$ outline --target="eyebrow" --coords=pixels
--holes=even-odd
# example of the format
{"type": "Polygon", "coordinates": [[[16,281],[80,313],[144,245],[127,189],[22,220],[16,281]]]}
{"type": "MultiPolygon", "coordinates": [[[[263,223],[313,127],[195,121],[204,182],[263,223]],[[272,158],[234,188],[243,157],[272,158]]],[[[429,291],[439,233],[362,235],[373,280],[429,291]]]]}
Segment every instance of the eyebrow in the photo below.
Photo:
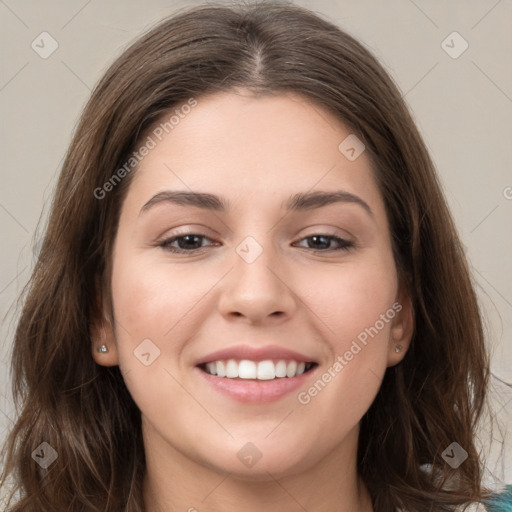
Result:
{"type": "MultiPolygon", "coordinates": [[[[326,192],[318,191],[294,194],[285,202],[281,205],[288,211],[298,211],[315,209],[336,203],[352,203],[360,206],[374,219],[374,213],[368,204],[358,196],[347,191],[340,190],[326,192]]],[[[224,212],[230,209],[230,202],[222,197],[208,193],[184,191],[174,191],[166,190],[158,193],[145,203],[139,214],[140,215],[159,203],[168,203],[194,207],[212,211],[224,212]]]]}

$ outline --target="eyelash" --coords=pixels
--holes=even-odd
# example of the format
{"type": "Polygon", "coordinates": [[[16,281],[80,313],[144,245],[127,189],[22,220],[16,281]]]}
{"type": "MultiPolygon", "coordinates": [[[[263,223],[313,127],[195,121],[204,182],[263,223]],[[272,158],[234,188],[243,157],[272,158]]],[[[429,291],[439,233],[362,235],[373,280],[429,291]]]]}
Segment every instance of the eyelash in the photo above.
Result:
{"type": "MultiPolygon", "coordinates": [[[[205,247],[198,248],[189,250],[171,247],[170,244],[180,239],[193,236],[210,240],[207,236],[196,233],[185,233],[187,234],[178,235],[164,240],[158,243],[158,246],[171,253],[189,254],[198,252],[203,250],[205,247]]],[[[348,252],[356,247],[354,243],[333,235],[321,234],[313,234],[300,240],[300,241],[310,239],[316,237],[320,237],[329,239],[339,243],[341,246],[334,249],[310,249],[314,252],[331,252],[344,251],[348,252]]]]}

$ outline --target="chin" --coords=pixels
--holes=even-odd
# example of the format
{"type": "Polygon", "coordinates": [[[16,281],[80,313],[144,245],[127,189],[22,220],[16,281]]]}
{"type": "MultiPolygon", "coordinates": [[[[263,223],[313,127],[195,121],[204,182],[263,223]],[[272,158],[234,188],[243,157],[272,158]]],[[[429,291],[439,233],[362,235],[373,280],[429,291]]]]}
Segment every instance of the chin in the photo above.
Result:
{"type": "MultiPolygon", "coordinates": [[[[213,460],[208,456],[208,465],[221,472],[230,473],[232,478],[248,481],[267,481],[300,473],[313,466],[316,462],[308,459],[307,452],[313,451],[305,448],[304,441],[285,445],[279,440],[270,441],[262,439],[261,441],[251,442],[245,442],[235,441],[235,449],[229,448],[222,451],[222,457],[213,460]]],[[[220,449],[215,452],[220,455],[220,449]]]]}

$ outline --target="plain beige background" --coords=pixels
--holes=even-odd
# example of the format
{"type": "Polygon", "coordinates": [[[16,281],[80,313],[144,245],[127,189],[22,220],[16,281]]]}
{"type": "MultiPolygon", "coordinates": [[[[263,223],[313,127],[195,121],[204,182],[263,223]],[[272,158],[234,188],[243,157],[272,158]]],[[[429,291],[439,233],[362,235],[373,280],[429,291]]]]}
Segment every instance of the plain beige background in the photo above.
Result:
{"type": "MultiPolygon", "coordinates": [[[[504,429],[512,425],[512,389],[501,382],[512,383],[512,166],[512,2],[508,0],[395,0],[383,2],[376,0],[301,1],[295,2],[323,14],[366,44],[374,52],[402,90],[433,157],[471,263],[475,283],[487,318],[489,339],[493,353],[493,406],[504,429]]],[[[149,0],[142,1],[98,0],[0,0],[0,35],[3,51],[0,71],[1,153],[0,224],[1,228],[0,313],[2,317],[0,355],[0,442],[4,437],[15,416],[9,393],[8,361],[17,311],[14,302],[28,278],[37,251],[38,219],[44,225],[56,179],[75,124],[95,82],[127,44],[157,21],[181,8],[200,2],[149,0]],[[46,52],[56,43],[59,47],[45,59],[31,47],[44,36],[46,52]]],[[[505,441],[503,450],[498,442],[485,452],[490,453],[487,480],[512,482],[512,442],[503,430],[505,441]]]]}

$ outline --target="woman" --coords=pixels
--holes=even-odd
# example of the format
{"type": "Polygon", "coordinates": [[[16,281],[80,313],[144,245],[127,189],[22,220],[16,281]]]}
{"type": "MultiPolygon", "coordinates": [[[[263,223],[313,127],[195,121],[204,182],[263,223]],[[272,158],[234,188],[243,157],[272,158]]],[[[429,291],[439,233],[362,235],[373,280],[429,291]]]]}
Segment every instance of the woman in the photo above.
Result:
{"type": "Polygon", "coordinates": [[[21,495],[10,511],[226,511],[396,511],[455,510],[491,497],[481,484],[482,469],[474,437],[486,396],[489,368],[480,315],[465,256],[430,158],[398,90],[376,59],[359,43],[332,24],[297,6],[266,3],[252,6],[196,8],[167,19],[137,41],[116,60],[95,89],[85,109],[63,166],[44,242],[28,291],[16,333],[13,357],[14,390],[23,407],[6,445],[5,477],[13,474],[21,495]]]}

